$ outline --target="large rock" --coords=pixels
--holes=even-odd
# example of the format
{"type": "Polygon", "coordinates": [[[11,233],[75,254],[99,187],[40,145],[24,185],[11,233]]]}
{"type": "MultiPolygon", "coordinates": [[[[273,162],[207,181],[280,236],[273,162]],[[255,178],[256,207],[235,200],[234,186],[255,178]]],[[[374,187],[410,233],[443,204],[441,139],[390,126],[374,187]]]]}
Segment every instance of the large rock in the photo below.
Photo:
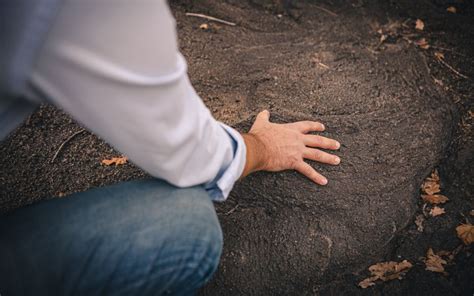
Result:
{"type": "MultiPolygon", "coordinates": [[[[310,119],[322,121],[328,128],[326,135],[339,140],[343,144],[339,152],[343,162],[336,168],[313,163],[315,167],[329,178],[329,185],[321,188],[295,172],[271,173],[257,173],[238,184],[227,202],[218,207],[225,238],[225,245],[220,268],[213,281],[203,292],[207,295],[229,295],[314,294],[320,285],[345,273],[358,272],[390,251],[391,239],[413,219],[421,182],[439,160],[450,136],[452,121],[451,106],[437,88],[428,70],[426,57],[416,48],[403,40],[392,39],[380,46],[376,22],[384,22],[384,18],[359,16],[368,14],[366,10],[352,11],[334,17],[309,4],[302,4],[305,13],[299,24],[248,7],[226,4],[214,5],[211,0],[196,9],[208,9],[210,14],[229,18],[240,23],[237,28],[221,27],[212,33],[195,30],[196,20],[180,19],[182,11],[177,7],[182,44],[191,66],[191,76],[201,94],[218,118],[233,122],[238,128],[246,132],[253,121],[248,117],[266,107],[274,112],[272,119],[281,122],[310,119]]],[[[384,27],[396,35],[401,28],[399,23],[384,27]]]]}

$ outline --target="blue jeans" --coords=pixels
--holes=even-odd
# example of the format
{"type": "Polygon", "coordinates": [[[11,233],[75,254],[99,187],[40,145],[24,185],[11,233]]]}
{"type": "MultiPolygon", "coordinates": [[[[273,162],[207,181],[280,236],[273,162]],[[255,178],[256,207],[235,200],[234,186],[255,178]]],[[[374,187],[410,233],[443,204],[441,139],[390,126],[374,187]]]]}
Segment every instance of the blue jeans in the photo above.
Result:
{"type": "Polygon", "coordinates": [[[179,189],[159,180],[140,180],[91,190],[60,199],[54,199],[23,208],[0,217],[0,296],[21,295],[191,295],[209,279],[217,268],[224,240],[214,207],[206,191],[201,187],[179,189]]]}

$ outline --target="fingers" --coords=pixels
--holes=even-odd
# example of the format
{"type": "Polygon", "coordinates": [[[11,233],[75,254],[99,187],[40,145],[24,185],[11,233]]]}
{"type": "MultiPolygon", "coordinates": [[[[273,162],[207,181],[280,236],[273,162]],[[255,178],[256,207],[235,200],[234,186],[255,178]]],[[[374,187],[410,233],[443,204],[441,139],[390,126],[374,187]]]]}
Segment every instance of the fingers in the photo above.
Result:
{"type": "Polygon", "coordinates": [[[304,158],[323,163],[334,165],[338,165],[341,161],[339,157],[320,150],[318,149],[310,148],[306,148],[304,152],[303,151],[303,156],[304,158]]]}
{"type": "Polygon", "coordinates": [[[319,131],[320,132],[325,130],[325,128],[323,124],[318,122],[312,121],[299,121],[301,122],[297,122],[286,124],[288,126],[294,128],[303,133],[307,133],[315,131],[319,131]]]}
{"type": "Polygon", "coordinates": [[[314,135],[304,135],[303,138],[304,143],[306,146],[315,147],[326,149],[336,150],[340,148],[340,144],[338,141],[328,138],[322,136],[314,135]]]}
{"type": "Polygon", "coordinates": [[[300,161],[295,168],[295,170],[302,174],[314,182],[320,185],[325,185],[329,182],[328,181],[325,177],[320,174],[315,170],[307,163],[303,161],[300,161]]]}

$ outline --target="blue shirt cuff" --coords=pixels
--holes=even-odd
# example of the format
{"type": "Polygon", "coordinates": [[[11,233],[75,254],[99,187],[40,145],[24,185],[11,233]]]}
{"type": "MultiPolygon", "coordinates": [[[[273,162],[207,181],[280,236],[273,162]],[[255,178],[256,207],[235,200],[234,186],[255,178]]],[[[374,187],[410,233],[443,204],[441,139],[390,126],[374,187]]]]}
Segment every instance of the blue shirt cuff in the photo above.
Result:
{"type": "Polygon", "coordinates": [[[242,135],[234,129],[220,122],[219,123],[226,132],[230,139],[232,144],[234,153],[232,161],[227,166],[223,167],[215,179],[205,184],[204,186],[213,201],[225,201],[233,187],[234,183],[239,179],[244,169],[246,160],[246,147],[242,135]]]}

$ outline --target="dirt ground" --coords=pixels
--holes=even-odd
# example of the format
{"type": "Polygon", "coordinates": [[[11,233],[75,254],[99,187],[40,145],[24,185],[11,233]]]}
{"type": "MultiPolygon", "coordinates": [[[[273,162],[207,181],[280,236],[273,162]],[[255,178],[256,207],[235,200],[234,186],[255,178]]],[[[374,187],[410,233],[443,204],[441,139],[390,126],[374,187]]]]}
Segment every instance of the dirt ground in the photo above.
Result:
{"type": "MultiPolygon", "coordinates": [[[[328,186],[319,188],[292,171],[275,174],[258,173],[237,184],[228,201],[216,206],[225,236],[224,252],[220,267],[214,278],[201,292],[208,295],[474,295],[474,258],[470,247],[462,247],[452,263],[447,265],[445,275],[426,271],[422,259],[428,248],[452,251],[462,244],[453,229],[461,223],[474,222],[469,213],[473,209],[474,171],[473,98],[474,82],[474,5],[468,1],[293,1],[297,7],[286,12],[273,2],[264,0],[232,1],[203,0],[199,1],[172,1],[172,9],[176,17],[181,48],[188,61],[190,76],[194,86],[216,118],[244,131],[248,129],[255,114],[266,107],[272,112],[272,120],[284,122],[303,119],[321,120],[329,128],[325,134],[339,140],[343,145],[338,153],[343,161],[339,167],[314,166],[330,178],[328,186]],[[440,171],[442,191],[450,200],[444,207],[447,213],[438,217],[425,217],[421,233],[414,222],[416,216],[424,214],[419,186],[435,167],[440,171]],[[356,284],[368,276],[367,267],[377,262],[409,260],[414,266],[403,279],[382,283],[364,290],[356,284]],[[186,12],[202,13],[234,22],[235,27],[186,16],[186,12]],[[415,29],[416,19],[424,20],[424,30],[415,29]],[[455,14],[446,10],[450,5],[458,8],[455,14]],[[206,22],[208,29],[199,28],[206,22]],[[421,42],[424,37],[429,48],[421,42]]],[[[53,157],[60,145],[81,127],[55,107],[43,106],[0,146],[0,213],[48,198],[63,196],[90,188],[145,177],[144,173],[130,164],[117,167],[108,167],[100,165],[101,159],[121,155],[89,132],[79,134],[66,144],[53,162],[53,157]]]]}

